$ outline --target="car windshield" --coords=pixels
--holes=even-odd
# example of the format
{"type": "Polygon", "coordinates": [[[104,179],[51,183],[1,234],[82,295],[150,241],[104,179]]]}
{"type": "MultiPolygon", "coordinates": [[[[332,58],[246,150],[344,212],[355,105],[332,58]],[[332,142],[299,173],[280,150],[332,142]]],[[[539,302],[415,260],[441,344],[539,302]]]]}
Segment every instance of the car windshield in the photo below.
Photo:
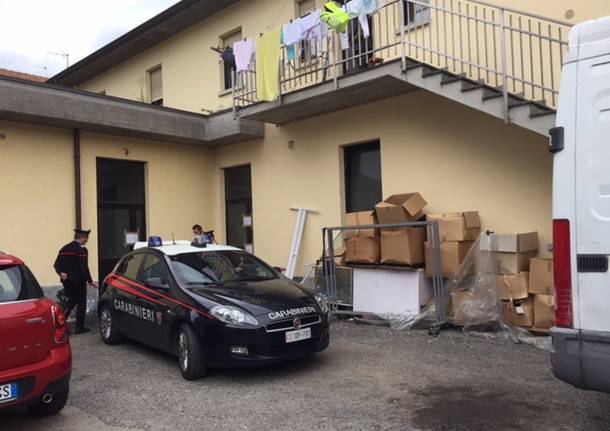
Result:
{"type": "Polygon", "coordinates": [[[183,283],[190,285],[219,285],[230,282],[241,281],[263,281],[277,278],[275,271],[254,256],[242,251],[224,250],[226,251],[206,251],[181,254],[170,257],[174,270],[183,283]]]}
{"type": "Polygon", "coordinates": [[[18,266],[0,267],[0,303],[42,298],[44,296],[42,290],[34,277],[28,269],[23,264],[18,266]]]}

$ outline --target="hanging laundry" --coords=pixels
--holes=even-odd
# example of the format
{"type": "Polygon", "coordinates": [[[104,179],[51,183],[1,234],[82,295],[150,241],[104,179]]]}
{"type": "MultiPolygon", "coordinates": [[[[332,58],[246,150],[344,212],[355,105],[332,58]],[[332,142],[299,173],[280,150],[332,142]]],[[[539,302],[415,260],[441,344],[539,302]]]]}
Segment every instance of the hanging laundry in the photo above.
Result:
{"type": "Polygon", "coordinates": [[[343,50],[347,50],[350,48],[349,37],[348,33],[346,32],[344,32],[339,34],[340,40],[341,49],[343,50]]]}
{"type": "Polygon", "coordinates": [[[346,10],[351,19],[357,17],[359,21],[360,25],[362,29],[363,36],[367,38],[370,36],[370,30],[369,25],[368,16],[378,10],[380,6],[380,0],[350,0],[346,5],[346,10]]]}
{"type": "Polygon", "coordinates": [[[291,23],[283,25],[283,43],[286,45],[293,45],[298,43],[302,40],[301,19],[299,18],[292,21],[291,23]]]}
{"type": "Polygon", "coordinates": [[[304,40],[308,40],[319,39],[322,35],[321,31],[320,10],[317,10],[305,16],[300,19],[301,38],[304,40]]]}
{"type": "Polygon", "coordinates": [[[221,58],[224,63],[230,68],[228,69],[235,70],[236,68],[236,64],[235,59],[234,52],[232,47],[225,47],[222,52],[221,54],[221,58]]]}
{"type": "Polygon", "coordinates": [[[337,32],[342,33],[346,31],[349,20],[349,15],[337,5],[334,1],[330,1],[324,5],[325,11],[321,13],[320,17],[321,21],[327,24],[331,28],[337,32]]]}
{"type": "Polygon", "coordinates": [[[233,45],[233,52],[235,57],[236,69],[237,72],[249,70],[252,63],[255,52],[255,43],[253,39],[246,39],[246,40],[235,42],[233,45]]]}
{"type": "Polygon", "coordinates": [[[256,39],[256,57],[257,71],[256,75],[257,89],[257,96],[260,101],[275,101],[279,95],[279,76],[280,48],[282,29],[280,27],[256,39]]]}
{"type": "MultiPolygon", "coordinates": [[[[295,42],[290,41],[294,40],[293,35],[290,34],[290,30],[286,31],[286,25],[284,25],[282,29],[281,43],[286,46],[287,55],[288,61],[293,61],[296,57],[295,42]]],[[[298,31],[299,39],[300,37],[300,28],[299,26],[298,31]]]]}

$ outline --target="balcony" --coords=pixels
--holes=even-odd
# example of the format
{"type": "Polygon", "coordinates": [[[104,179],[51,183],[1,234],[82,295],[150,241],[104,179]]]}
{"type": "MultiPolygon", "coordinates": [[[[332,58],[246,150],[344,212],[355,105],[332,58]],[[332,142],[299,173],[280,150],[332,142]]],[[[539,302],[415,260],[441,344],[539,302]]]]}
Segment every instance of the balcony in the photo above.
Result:
{"type": "Polygon", "coordinates": [[[568,45],[567,39],[571,24],[478,1],[466,0],[390,0],[369,18],[370,35],[366,38],[357,19],[351,20],[348,27],[349,49],[342,49],[340,36],[332,31],[318,43],[302,43],[297,58],[289,59],[287,46],[281,47],[278,87],[280,96],[276,102],[260,102],[257,97],[256,68],[234,75],[233,108],[235,117],[277,124],[283,124],[421,89],[435,93],[533,131],[545,135],[553,123],[558,96],[561,68],[568,45]]]}

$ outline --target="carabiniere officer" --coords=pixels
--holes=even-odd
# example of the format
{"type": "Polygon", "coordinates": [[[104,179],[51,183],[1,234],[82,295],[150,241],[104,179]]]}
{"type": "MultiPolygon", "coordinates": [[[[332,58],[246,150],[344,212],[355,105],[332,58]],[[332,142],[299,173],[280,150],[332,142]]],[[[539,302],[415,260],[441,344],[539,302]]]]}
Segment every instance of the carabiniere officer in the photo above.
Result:
{"type": "Polygon", "coordinates": [[[55,271],[57,272],[64,287],[68,302],[67,308],[63,310],[67,319],[73,309],[76,307],[76,324],[74,333],[79,334],[91,331],[84,326],[86,307],[86,302],[87,282],[97,287],[97,284],[93,283],[88,265],[88,251],[85,246],[89,238],[90,230],[75,229],[74,240],[61,248],[54,264],[55,271]]]}

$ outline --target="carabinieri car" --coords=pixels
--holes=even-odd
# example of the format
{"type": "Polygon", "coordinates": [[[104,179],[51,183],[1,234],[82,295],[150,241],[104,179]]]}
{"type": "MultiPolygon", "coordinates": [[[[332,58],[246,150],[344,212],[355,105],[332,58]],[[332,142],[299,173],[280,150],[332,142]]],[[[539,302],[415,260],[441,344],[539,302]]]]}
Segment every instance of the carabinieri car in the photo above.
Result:
{"type": "Polygon", "coordinates": [[[101,286],[98,310],[101,336],[104,342],[111,345],[118,343],[125,337],[147,344],[177,356],[183,378],[190,380],[202,377],[208,366],[232,367],[265,364],[302,357],[324,350],[329,344],[329,317],[325,297],[310,292],[249,253],[233,247],[217,245],[196,246],[180,241],[155,247],[140,242],[119,261],[113,272],[107,276],[101,286]]]}

